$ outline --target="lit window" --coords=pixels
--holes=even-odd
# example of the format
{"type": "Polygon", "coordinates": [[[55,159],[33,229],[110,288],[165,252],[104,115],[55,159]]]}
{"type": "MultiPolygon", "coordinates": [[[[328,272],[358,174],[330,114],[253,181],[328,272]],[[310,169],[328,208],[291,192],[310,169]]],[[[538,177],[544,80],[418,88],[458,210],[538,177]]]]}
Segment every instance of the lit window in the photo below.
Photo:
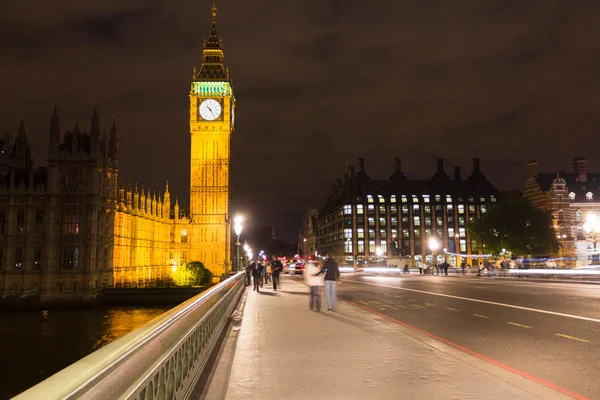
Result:
{"type": "Polygon", "coordinates": [[[365,249],[364,248],[364,240],[363,242],[362,240],[357,242],[357,252],[360,253],[364,253],[365,249]]]}
{"type": "MultiPolygon", "coordinates": [[[[420,229],[416,228],[415,230],[414,228],[414,236],[415,238],[419,238],[421,237],[421,233],[420,229]]],[[[416,246],[416,243],[415,244],[416,246]]]]}
{"type": "Polygon", "coordinates": [[[380,232],[380,239],[386,239],[387,237],[387,231],[385,229],[381,229],[380,232]]]}
{"type": "Polygon", "coordinates": [[[496,197],[493,195],[490,196],[490,201],[492,202],[496,202],[496,197]]]}
{"type": "Polygon", "coordinates": [[[390,214],[397,214],[397,206],[390,206],[390,214]]]}
{"type": "Polygon", "coordinates": [[[446,195],[446,201],[447,203],[451,203],[452,201],[452,197],[450,195],[446,195]]]}
{"type": "Polygon", "coordinates": [[[557,197],[557,202],[561,202],[563,201],[563,197],[562,194],[558,194],[557,197]]]}
{"type": "Polygon", "coordinates": [[[485,214],[487,212],[487,208],[486,205],[482,205],[481,204],[480,209],[481,214],[485,214]]]}
{"type": "Polygon", "coordinates": [[[392,195],[390,198],[390,202],[392,203],[396,203],[396,195],[392,195]]]}
{"type": "Polygon", "coordinates": [[[415,216],[414,219],[414,226],[420,226],[420,218],[419,216],[415,216]]]}
{"type": "Polygon", "coordinates": [[[436,216],[436,224],[437,226],[441,226],[443,225],[443,221],[442,217],[438,216],[437,218],[436,216]]]}
{"type": "Polygon", "coordinates": [[[469,196],[468,201],[472,203],[473,201],[474,203],[474,197],[473,196],[469,196]]]}
{"type": "Polygon", "coordinates": [[[431,214],[431,207],[430,205],[426,205],[425,207],[424,205],[424,210],[425,214],[431,214]]]}
{"type": "Polygon", "coordinates": [[[409,207],[407,205],[403,205],[402,208],[402,213],[404,214],[408,214],[409,212],[409,207]]]}
{"type": "Polygon", "coordinates": [[[373,203],[373,197],[371,195],[367,195],[367,199],[368,203],[373,203]]]}
{"type": "Polygon", "coordinates": [[[362,228],[358,228],[357,231],[357,238],[362,239],[364,238],[364,229],[362,228]]]}
{"type": "Polygon", "coordinates": [[[182,229],[181,232],[181,243],[187,243],[187,229],[182,229]]]}
{"type": "Polygon", "coordinates": [[[374,205],[368,205],[367,209],[369,213],[374,213],[375,209],[374,205]]]}
{"type": "Polygon", "coordinates": [[[380,217],[379,220],[379,225],[382,226],[386,226],[386,219],[384,217],[380,217]]]}
{"type": "Polygon", "coordinates": [[[448,236],[450,237],[454,237],[455,233],[454,228],[448,228],[448,236]]]}
{"type": "Polygon", "coordinates": [[[436,196],[435,194],[435,202],[439,202],[441,201],[441,197],[438,193],[436,196]]]}
{"type": "Polygon", "coordinates": [[[383,196],[382,195],[378,195],[378,199],[379,203],[385,203],[385,200],[383,196]]]}
{"type": "Polygon", "coordinates": [[[368,225],[371,226],[375,226],[375,219],[373,217],[369,217],[368,220],[368,225]]]}
{"type": "Polygon", "coordinates": [[[579,210],[577,211],[576,212],[576,220],[581,220],[581,217],[582,215],[580,210],[579,210]]]}
{"type": "Polygon", "coordinates": [[[404,238],[408,238],[410,237],[410,233],[409,229],[403,229],[403,236],[404,238]]]}
{"type": "Polygon", "coordinates": [[[465,212],[464,204],[463,206],[462,204],[457,206],[458,212],[460,214],[464,214],[465,212]]]}
{"type": "Polygon", "coordinates": [[[586,199],[589,201],[593,200],[593,194],[590,192],[589,191],[586,195],[586,199]]]}
{"type": "Polygon", "coordinates": [[[363,214],[364,210],[363,211],[363,206],[364,205],[360,204],[356,206],[357,208],[357,214],[363,214]]]}
{"type": "Polygon", "coordinates": [[[412,195],[412,202],[414,203],[418,203],[419,201],[417,196],[416,195],[412,195]]]}
{"type": "Polygon", "coordinates": [[[369,252],[371,253],[375,253],[375,242],[376,244],[375,240],[370,240],[369,243],[369,252]]]}
{"type": "Polygon", "coordinates": [[[432,230],[430,228],[426,228],[425,231],[425,235],[428,239],[429,238],[432,236],[432,230]]]}
{"type": "Polygon", "coordinates": [[[406,195],[402,195],[401,199],[402,203],[407,203],[407,197],[406,195]]]}
{"type": "Polygon", "coordinates": [[[451,204],[447,204],[447,212],[449,213],[453,213],[453,205],[451,204]]]}
{"type": "Polygon", "coordinates": [[[476,212],[475,205],[469,205],[469,213],[471,214],[475,214],[476,212]]]}
{"type": "Polygon", "coordinates": [[[462,237],[466,237],[466,229],[464,228],[459,228],[459,236],[462,237]]]}
{"type": "Polygon", "coordinates": [[[344,235],[346,239],[351,239],[352,237],[352,229],[344,229],[344,235]]]}
{"type": "Polygon", "coordinates": [[[350,205],[344,205],[344,214],[349,215],[353,214],[352,213],[352,206],[350,205]]]}
{"type": "Polygon", "coordinates": [[[429,203],[430,201],[430,196],[428,195],[423,195],[423,200],[425,203],[429,203]]]}
{"type": "Polygon", "coordinates": [[[486,198],[483,196],[481,196],[480,199],[480,203],[482,203],[486,202],[486,198]]]}
{"type": "Polygon", "coordinates": [[[574,192],[570,192],[569,194],[569,198],[571,201],[575,200],[575,194],[574,192]]]}
{"type": "Polygon", "coordinates": [[[420,208],[419,204],[413,204],[413,211],[414,211],[418,212],[420,208]]]}
{"type": "Polygon", "coordinates": [[[348,240],[345,243],[345,253],[352,253],[352,241],[348,240]]]}
{"type": "Polygon", "coordinates": [[[561,210],[559,210],[558,213],[558,218],[559,220],[563,220],[564,218],[564,212],[561,210]]]}
{"type": "Polygon", "coordinates": [[[462,253],[466,252],[466,240],[462,239],[460,241],[460,252],[462,253]]]}
{"type": "Polygon", "coordinates": [[[431,217],[427,216],[426,218],[425,216],[425,225],[427,226],[431,226],[431,221],[432,223],[431,217]]]}

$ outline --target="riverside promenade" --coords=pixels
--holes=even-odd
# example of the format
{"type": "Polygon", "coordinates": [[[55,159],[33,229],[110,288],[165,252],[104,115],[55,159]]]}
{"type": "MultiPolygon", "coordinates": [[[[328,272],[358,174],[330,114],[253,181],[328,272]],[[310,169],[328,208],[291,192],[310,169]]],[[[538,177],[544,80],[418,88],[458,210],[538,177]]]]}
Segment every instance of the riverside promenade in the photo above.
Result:
{"type": "Polygon", "coordinates": [[[328,312],[323,295],[321,312],[309,311],[307,287],[298,281],[283,276],[281,291],[274,291],[267,285],[258,293],[248,289],[240,305],[241,323],[234,323],[228,331],[212,374],[198,399],[259,399],[263,400],[340,399],[566,399],[570,397],[522,375],[481,359],[385,317],[361,308],[349,302],[339,301],[335,310],[328,312]]]}

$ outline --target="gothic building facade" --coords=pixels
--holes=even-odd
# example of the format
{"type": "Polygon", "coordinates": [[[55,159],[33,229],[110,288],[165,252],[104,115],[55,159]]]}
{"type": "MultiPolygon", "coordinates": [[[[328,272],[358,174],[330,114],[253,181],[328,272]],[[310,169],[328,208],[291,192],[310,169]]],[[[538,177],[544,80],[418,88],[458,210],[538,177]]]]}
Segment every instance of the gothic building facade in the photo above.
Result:
{"type": "Polygon", "coordinates": [[[538,160],[530,160],[528,167],[528,177],[522,197],[529,199],[533,205],[540,209],[551,212],[553,216],[553,226],[559,240],[559,258],[558,265],[562,267],[584,267],[592,264],[600,266],[600,249],[597,244],[600,233],[599,224],[592,222],[600,217],[600,173],[588,173],[586,158],[578,157],[573,160],[573,172],[560,171],[554,172],[538,172],[538,160]]]}
{"type": "Polygon", "coordinates": [[[161,286],[169,282],[176,267],[192,260],[200,260],[218,277],[226,273],[230,267],[229,226],[229,186],[230,142],[233,129],[235,100],[216,27],[216,7],[213,6],[210,36],[204,43],[202,66],[199,71],[194,70],[190,93],[191,178],[190,195],[191,205],[189,215],[183,215],[176,199],[173,205],[168,186],[158,193],[138,186],[125,185],[119,171],[118,132],[114,120],[109,132],[102,132],[98,113],[94,109],[89,132],[82,131],[78,123],[70,130],[60,133],[60,120],[56,107],[50,119],[49,140],[46,167],[34,168],[25,127],[23,122],[15,137],[8,135],[0,143],[0,295],[22,296],[37,295],[50,297],[68,293],[82,297],[90,296],[103,287],[161,286]]]}
{"type": "Polygon", "coordinates": [[[467,226],[468,222],[483,215],[500,200],[500,194],[481,172],[479,159],[473,159],[473,171],[467,179],[462,179],[460,167],[456,167],[453,179],[444,172],[443,159],[437,159],[437,171],[430,180],[409,180],[401,170],[401,159],[395,158],[395,170],[388,180],[372,180],[367,174],[364,167],[364,159],[358,158],[358,171],[352,165],[345,174],[333,184],[330,196],[318,216],[316,223],[317,249],[320,254],[330,254],[341,262],[350,263],[354,260],[374,261],[382,257],[398,256],[408,258],[413,265],[423,261],[432,262],[432,255],[428,245],[429,238],[434,237],[439,241],[440,248],[436,254],[437,262],[446,259],[453,265],[460,265],[463,261],[473,265],[477,256],[482,254],[482,245],[471,238],[467,226]]]}

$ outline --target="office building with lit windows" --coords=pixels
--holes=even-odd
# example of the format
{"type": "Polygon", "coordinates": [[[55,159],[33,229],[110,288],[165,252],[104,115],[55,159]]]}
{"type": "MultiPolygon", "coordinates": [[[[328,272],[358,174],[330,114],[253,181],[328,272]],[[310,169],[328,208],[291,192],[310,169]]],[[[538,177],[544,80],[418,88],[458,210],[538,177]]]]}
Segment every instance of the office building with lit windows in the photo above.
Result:
{"type": "Polygon", "coordinates": [[[395,159],[395,170],[388,180],[372,180],[365,171],[363,158],[358,158],[358,169],[351,165],[345,174],[332,185],[332,191],[318,217],[316,225],[317,247],[320,254],[330,254],[340,262],[347,263],[352,260],[373,260],[379,257],[409,257],[412,267],[425,260],[432,261],[432,256],[427,244],[430,237],[438,238],[442,247],[436,255],[440,262],[445,257],[452,265],[459,265],[463,262],[472,263],[471,255],[482,254],[482,246],[470,237],[467,227],[468,222],[484,214],[499,201],[499,192],[481,172],[479,159],[473,159],[473,171],[467,179],[462,179],[460,167],[456,167],[452,178],[444,172],[443,159],[437,159],[437,171],[430,180],[410,180],[401,172],[401,159],[395,159]]]}

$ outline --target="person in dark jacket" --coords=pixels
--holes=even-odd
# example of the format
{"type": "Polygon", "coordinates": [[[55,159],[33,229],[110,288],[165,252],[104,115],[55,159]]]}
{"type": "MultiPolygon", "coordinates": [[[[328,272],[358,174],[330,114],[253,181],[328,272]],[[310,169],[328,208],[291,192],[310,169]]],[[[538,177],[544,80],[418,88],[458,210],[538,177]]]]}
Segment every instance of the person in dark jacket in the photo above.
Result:
{"type": "Polygon", "coordinates": [[[262,283],[261,280],[261,272],[262,266],[260,262],[260,260],[255,260],[251,265],[252,274],[253,276],[254,288],[253,290],[260,292],[260,287],[262,283]]]}
{"type": "Polygon", "coordinates": [[[279,276],[281,272],[282,270],[283,272],[283,266],[281,262],[276,258],[278,257],[273,256],[273,260],[271,264],[271,269],[273,285],[273,290],[277,290],[277,287],[279,283],[279,276]]]}
{"type": "Polygon", "coordinates": [[[326,299],[328,310],[334,310],[336,303],[337,279],[339,278],[340,274],[338,263],[332,258],[331,254],[328,254],[326,260],[323,265],[321,272],[325,274],[324,282],[326,299]]]}

